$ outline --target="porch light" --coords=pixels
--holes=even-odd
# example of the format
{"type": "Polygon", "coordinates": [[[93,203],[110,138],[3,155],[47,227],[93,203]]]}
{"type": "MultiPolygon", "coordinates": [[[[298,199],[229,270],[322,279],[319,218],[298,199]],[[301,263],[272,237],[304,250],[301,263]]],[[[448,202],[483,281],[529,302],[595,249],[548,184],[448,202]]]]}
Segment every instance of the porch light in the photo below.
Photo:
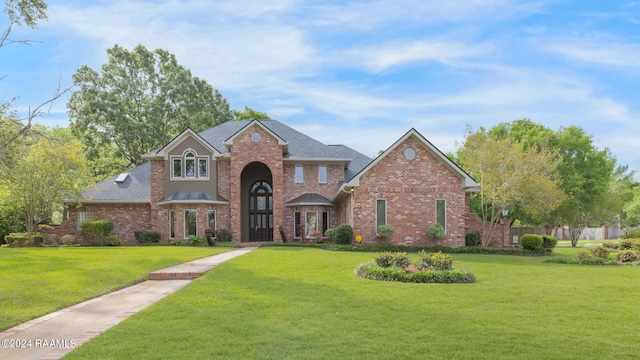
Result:
{"type": "Polygon", "coordinates": [[[509,206],[504,206],[502,209],[502,214],[505,218],[508,215],[509,211],[509,206]]]}

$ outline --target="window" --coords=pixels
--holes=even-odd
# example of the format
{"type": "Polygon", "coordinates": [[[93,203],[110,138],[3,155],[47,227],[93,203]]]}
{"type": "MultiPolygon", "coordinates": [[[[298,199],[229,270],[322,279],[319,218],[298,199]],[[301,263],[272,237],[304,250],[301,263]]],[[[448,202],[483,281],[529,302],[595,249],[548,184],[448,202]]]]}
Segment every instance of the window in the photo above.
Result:
{"type": "Polygon", "coordinates": [[[299,165],[295,167],[295,182],[298,183],[303,183],[304,181],[304,170],[303,166],[299,165]]]}
{"type": "Polygon", "coordinates": [[[197,210],[185,210],[184,213],[184,232],[185,238],[192,235],[197,235],[197,210]]]}
{"type": "Polygon", "coordinates": [[[214,210],[209,210],[208,213],[208,228],[210,228],[213,232],[213,238],[217,237],[216,236],[217,231],[216,222],[216,211],[214,210]]]}
{"type": "Polygon", "coordinates": [[[208,163],[206,158],[199,158],[198,161],[199,166],[198,167],[198,177],[201,178],[206,178],[208,173],[208,163]]]}
{"type": "Polygon", "coordinates": [[[324,235],[328,229],[329,227],[329,212],[327,211],[323,211],[322,214],[322,234],[324,235]]]}
{"type": "Polygon", "coordinates": [[[170,210],[169,213],[169,235],[171,239],[175,238],[175,215],[174,210],[170,210]]]}
{"type": "Polygon", "coordinates": [[[387,223],[387,208],[386,199],[377,199],[376,202],[376,227],[382,225],[386,225],[387,223]]]}
{"type": "Polygon", "coordinates": [[[80,229],[80,224],[84,221],[88,221],[93,220],[93,216],[94,216],[93,212],[77,212],[77,229],[80,229]]]}
{"type": "Polygon", "coordinates": [[[194,153],[190,152],[188,152],[185,156],[185,177],[190,178],[194,178],[195,176],[195,157],[194,153]]]}
{"type": "Polygon", "coordinates": [[[172,156],[171,159],[172,172],[171,170],[172,179],[190,179],[208,180],[209,175],[208,168],[209,160],[208,156],[198,156],[194,150],[189,149],[184,152],[182,156],[172,156]]]}
{"type": "Polygon", "coordinates": [[[302,232],[300,212],[296,212],[298,211],[294,212],[294,238],[300,238],[302,232]]]}
{"type": "Polygon", "coordinates": [[[314,233],[319,230],[318,229],[318,213],[314,211],[311,211],[306,213],[306,237],[310,238],[311,237],[315,237],[314,233]]]}
{"type": "Polygon", "coordinates": [[[323,165],[320,165],[318,168],[318,182],[322,184],[327,183],[327,167],[323,165]]]}
{"type": "Polygon", "coordinates": [[[440,224],[445,230],[446,233],[446,200],[444,199],[437,199],[436,202],[436,223],[440,224]]]}

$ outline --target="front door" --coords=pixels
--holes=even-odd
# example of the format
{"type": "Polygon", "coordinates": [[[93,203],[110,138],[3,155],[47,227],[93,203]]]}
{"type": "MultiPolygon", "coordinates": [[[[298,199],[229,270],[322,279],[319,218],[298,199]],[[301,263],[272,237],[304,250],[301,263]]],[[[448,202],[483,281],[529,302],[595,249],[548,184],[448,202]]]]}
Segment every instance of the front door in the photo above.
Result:
{"type": "Polygon", "coordinates": [[[268,182],[261,180],[252,184],[249,191],[249,241],[273,241],[273,208],[272,187],[268,182]]]}

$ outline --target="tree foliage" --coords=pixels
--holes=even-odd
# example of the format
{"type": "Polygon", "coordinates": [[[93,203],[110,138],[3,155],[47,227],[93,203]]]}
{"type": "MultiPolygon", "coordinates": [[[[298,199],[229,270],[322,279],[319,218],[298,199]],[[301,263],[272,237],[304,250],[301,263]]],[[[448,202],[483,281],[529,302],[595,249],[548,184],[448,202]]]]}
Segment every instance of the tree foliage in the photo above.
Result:
{"type": "Polygon", "coordinates": [[[24,148],[23,156],[13,164],[11,171],[5,171],[1,182],[5,189],[9,189],[6,199],[8,203],[18,208],[26,222],[26,229],[29,234],[34,234],[37,225],[50,219],[53,212],[61,206],[63,199],[78,195],[86,188],[88,178],[85,161],[79,141],[72,138],[68,129],[57,129],[43,132],[47,135],[37,137],[34,144],[24,148]]]}
{"type": "Polygon", "coordinates": [[[113,145],[118,156],[126,160],[128,167],[143,164],[142,155],[156,148],[163,146],[188,127],[197,132],[233,119],[227,101],[205,81],[193,76],[190,71],[179,65],[174,55],[162,49],[150,51],[140,44],[131,51],[116,45],[107,51],[110,60],[102,66],[100,73],[86,66],[82,67],[72,76],[77,89],[72,95],[67,105],[73,131],[81,138],[88,160],[94,162],[103,154],[113,152],[113,145]]]}
{"type": "Polygon", "coordinates": [[[611,155],[608,149],[600,150],[593,144],[592,137],[576,126],[570,126],[557,131],[552,139],[551,144],[559,153],[562,159],[557,168],[559,176],[558,185],[566,195],[566,199],[560,205],[551,215],[556,225],[563,224],[569,227],[572,245],[575,246],[583,230],[591,224],[601,224],[612,221],[617,212],[611,208],[615,205],[610,202],[611,198],[607,195],[610,189],[610,183],[613,177],[616,160],[611,155]]]}
{"type": "Polygon", "coordinates": [[[479,183],[481,189],[479,194],[480,214],[483,219],[487,220],[484,224],[481,236],[481,242],[484,247],[491,242],[496,224],[499,222],[503,208],[517,205],[522,213],[531,215],[551,211],[563,196],[553,181],[554,173],[558,160],[552,151],[546,148],[525,147],[513,138],[492,136],[483,127],[474,132],[469,127],[466,134],[464,145],[458,152],[461,164],[479,183]]]}
{"type": "Polygon", "coordinates": [[[247,106],[245,106],[244,110],[240,111],[241,110],[231,110],[235,121],[244,120],[257,120],[270,119],[269,115],[263,112],[255,110],[247,106]]]}

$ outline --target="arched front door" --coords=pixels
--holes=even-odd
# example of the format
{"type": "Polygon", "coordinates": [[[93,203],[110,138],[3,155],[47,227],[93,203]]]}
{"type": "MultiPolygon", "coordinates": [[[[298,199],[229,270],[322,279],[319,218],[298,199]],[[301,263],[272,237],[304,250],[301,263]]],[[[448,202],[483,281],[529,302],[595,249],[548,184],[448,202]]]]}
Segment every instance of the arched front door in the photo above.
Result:
{"type": "Polygon", "coordinates": [[[249,193],[249,241],[273,241],[273,199],[272,186],[266,181],[260,180],[255,182],[250,186],[249,193]]]}

